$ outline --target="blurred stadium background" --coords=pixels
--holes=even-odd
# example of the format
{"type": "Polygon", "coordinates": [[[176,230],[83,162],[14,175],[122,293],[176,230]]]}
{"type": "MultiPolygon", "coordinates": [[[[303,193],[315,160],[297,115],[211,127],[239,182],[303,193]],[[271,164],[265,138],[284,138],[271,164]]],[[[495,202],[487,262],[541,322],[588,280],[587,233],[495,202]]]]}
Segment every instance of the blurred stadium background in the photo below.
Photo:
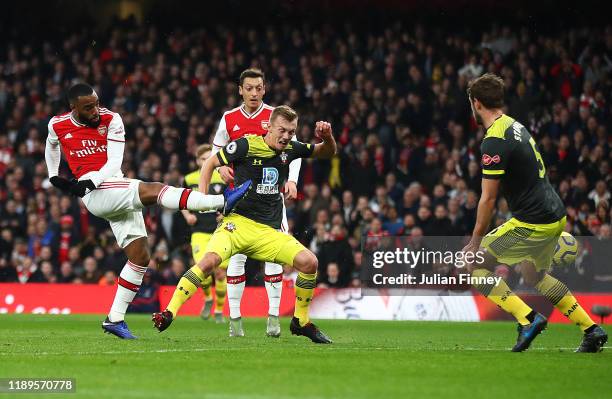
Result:
{"type": "MultiPolygon", "coordinates": [[[[0,294],[0,312],[105,313],[111,300],[117,275],[126,260],[105,222],[90,215],[77,201],[49,187],[44,159],[46,129],[50,116],[69,110],[63,93],[70,84],[81,81],[95,85],[104,106],[121,114],[127,130],[123,172],[130,177],[182,186],[182,177],[196,167],[192,156],[198,144],[210,142],[223,112],[240,104],[236,81],[243,68],[258,67],[266,73],[267,94],[263,100],[272,105],[289,104],[300,112],[299,140],[312,141],[314,120],[331,120],[340,151],[332,161],[304,161],[300,181],[300,200],[286,203],[292,233],[319,256],[319,288],[359,288],[360,242],[363,237],[416,234],[448,236],[472,233],[480,187],[479,144],[484,132],[473,121],[465,92],[467,81],[487,71],[501,74],[507,85],[507,112],[529,128],[539,145],[551,180],[568,208],[568,231],[576,235],[610,239],[611,197],[612,25],[595,3],[464,1],[391,1],[187,2],[127,1],[47,1],[36,6],[25,2],[6,3],[0,16],[0,294]]],[[[151,208],[144,212],[153,256],[148,275],[133,311],[151,312],[167,302],[169,291],[190,264],[189,230],[180,214],[151,208]]],[[[313,317],[370,318],[399,318],[389,303],[376,298],[356,311],[347,305],[356,290],[323,292],[313,317]]],[[[611,263],[588,262],[588,256],[578,265],[563,271],[573,291],[612,293],[611,263]]],[[[250,265],[247,285],[254,287],[244,315],[265,315],[262,271],[256,263],[250,265]]],[[[429,316],[417,311],[404,317],[452,319],[452,306],[432,299],[419,303],[429,316]]],[[[460,319],[498,318],[502,316],[475,299],[476,311],[460,319]]],[[[494,223],[501,224],[510,217],[505,200],[499,200],[494,223]]],[[[611,296],[602,295],[592,300],[580,298],[588,310],[594,303],[612,304],[611,296]]],[[[500,268],[497,272],[521,284],[512,268],[500,268]]],[[[286,289],[282,307],[289,315],[292,290],[286,289]]],[[[185,313],[198,313],[200,301],[192,300],[185,313]]],[[[286,285],[292,285],[291,270],[286,270],[286,285]]],[[[607,252],[610,246],[588,250],[607,252]]]]}

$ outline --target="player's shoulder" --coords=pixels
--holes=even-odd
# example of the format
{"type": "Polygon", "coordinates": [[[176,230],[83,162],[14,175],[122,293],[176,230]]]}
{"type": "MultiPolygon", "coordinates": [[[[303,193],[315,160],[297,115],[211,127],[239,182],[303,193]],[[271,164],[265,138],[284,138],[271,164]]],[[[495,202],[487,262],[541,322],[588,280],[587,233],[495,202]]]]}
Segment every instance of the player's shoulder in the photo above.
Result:
{"type": "Polygon", "coordinates": [[[114,112],[106,108],[100,108],[100,119],[101,117],[103,123],[108,124],[114,121],[116,122],[120,122],[123,120],[122,119],[119,113],[114,112]]]}
{"type": "Polygon", "coordinates": [[[261,111],[264,115],[268,116],[272,113],[275,108],[275,107],[265,103],[263,103],[262,106],[263,107],[261,111]]]}
{"type": "Polygon", "coordinates": [[[52,117],[49,122],[48,125],[50,127],[54,127],[59,124],[64,123],[66,123],[66,121],[70,122],[71,114],[71,112],[65,112],[67,113],[60,114],[52,117]]]}
{"type": "Polygon", "coordinates": [[[241,106],[240,106],[233,108],[224,112],[222,116],[223,119],[233,116],[241,115],[241,106]]]}
{"type": "Polygon", "coordinates": [[[508,133],[512,132],[514,123],[517,122],[512,118],[507,115],[503,114],[487,129],[485,139],[496,138],[504,140],[508,138],[508,133]]]}

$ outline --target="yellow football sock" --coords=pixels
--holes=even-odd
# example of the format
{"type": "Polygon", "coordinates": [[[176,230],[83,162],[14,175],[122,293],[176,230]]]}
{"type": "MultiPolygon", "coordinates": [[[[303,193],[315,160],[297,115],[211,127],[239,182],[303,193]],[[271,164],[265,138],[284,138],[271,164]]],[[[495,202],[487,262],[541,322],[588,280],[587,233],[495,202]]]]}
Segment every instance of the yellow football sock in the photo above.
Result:
{"type": "Polygon", "coordinates": [[[571,293],[566,285],[557,279],[546,273],[542,280],[534,287],[544,296],[565,316],[577,325],[584,331],[595,324],[595,323],[577,301],[575,297],[571,293]]]}
{"type": "Polygon", "coordinates": [[[216,280],[215,285],[215,294],[216,298],[215,313],[221,313],[225,304],[227,288],[227,278],[223,276],[223,279],[216,280]]]}
{"type": "Polygon", "coordinates": [[[316,273],[312,274],[306,274],[299,271],[295,286],[295,293],[296,297],[294,313],[294,317],[298,318],[301,326],[303,326],[309,322],[309,317],[308,312],[310,303],[312,299],[316,282],[316,273]]]}
{"type": "Polygon", "coordinates": [[[204,297],[205,301],[212,300],[211,286],[212,284],[213,278],[212,280],[212,275],[208,275],[203,281],[201,286],[204,294],[204,297]]]}
{"type": "MultiPolygon", "coordinates": [[[[531,323],[526,317],[531,313],[532,309],[519,297],[511,290],[504,280],[501,280],[498,285],[492,284],[479,284],[474,286],[478,291],[505,311],[513,315],[521,325],[527,325],[531,323]]],[[[476,269],[470,274],[474,277],[493,277],[496,275],[487,269],[476,269]]]]}
{"type": "Polygon", "coordinates": [[[201,269],[197,266],[193,266],[182,276],[166,309],[172,312],[173,316],[176,317],[181,306],[190,298],[195,294],[198,288],[202,283],[205,277],[201,269]]]}

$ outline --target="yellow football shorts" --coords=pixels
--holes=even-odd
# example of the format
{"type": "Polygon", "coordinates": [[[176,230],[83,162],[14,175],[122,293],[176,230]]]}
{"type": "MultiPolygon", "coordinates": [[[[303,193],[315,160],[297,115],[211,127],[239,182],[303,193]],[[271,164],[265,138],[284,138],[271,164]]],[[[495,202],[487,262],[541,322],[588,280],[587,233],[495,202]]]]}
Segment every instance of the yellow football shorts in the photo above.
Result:
{"type": "MultiPolygon", "coordinates": [[[[196,232],[192,233],[191,240],[192,253],[195,264],[197,264],[203,257],[206,251],[207,246],[213,234],[208,233],[196,232]]],[[[229,262],[229,258],[220,264],[220,268],[227,269],[229,262]]]]}
{"type": "Polygon", "coordinates": [[[516,219],[512,218],[489,233],[482,240],[481,247],[486,248],[489,253],[496,257],[498,262],[510,265],[517,264],[524,260],[528,260],[534,263],[537,271],[548,270],[551,266],[554,253],[558,240],[566,224],[566,216],[556,222],[548,224],[532,224],[523,222],[516,219]]]}
{"type": "Polygon", "coordinates": [[[206,252],[213,252],[219,255],[223,263],[233,255],[239,253],[260,261],[266,261],[293,266],[294,257],[301,251],[307,249],[292,236],[276,230],[269,226],[259,223],[240,215],[233,213],[224,218],[209,240],[206,252]]]}

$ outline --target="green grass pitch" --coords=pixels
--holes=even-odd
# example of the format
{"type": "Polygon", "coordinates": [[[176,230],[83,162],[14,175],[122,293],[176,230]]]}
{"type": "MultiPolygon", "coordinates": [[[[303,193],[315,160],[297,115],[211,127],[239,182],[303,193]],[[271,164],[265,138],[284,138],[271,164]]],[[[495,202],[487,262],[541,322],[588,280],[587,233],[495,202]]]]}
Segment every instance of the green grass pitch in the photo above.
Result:
{"type": "MultiPolygon", "coordinates": [[[[218,325],[191,317],[181,317],[164,333],[156,333],[146,315],[128,315],[127,321],[139,340],[124,341],[102,333],[99,316],[0,315],[0,377],[76,377],[77,390],[76,394],[18,394],[16,398],[172,398],[240,399],[391,398],[603,398],[612,396],[612,348],[598,354],[574,354],[573,350],[582,336],[575,326],[552,324],[527,353],[508,352],[516,337],[514,324],[502,322],[473,323],[337,321],[323,320],[317,324],[336,341],[331,346],[316,345],[302,337],[290,336],[287,318],[282,321],[283,333],[281,339],[265,338],[265,319],[249,319],[244,321],[246,337],[229,339],[226,325],[218,325]]],[[[0,393],[0,399],[12,396],[0,393]]]]}

